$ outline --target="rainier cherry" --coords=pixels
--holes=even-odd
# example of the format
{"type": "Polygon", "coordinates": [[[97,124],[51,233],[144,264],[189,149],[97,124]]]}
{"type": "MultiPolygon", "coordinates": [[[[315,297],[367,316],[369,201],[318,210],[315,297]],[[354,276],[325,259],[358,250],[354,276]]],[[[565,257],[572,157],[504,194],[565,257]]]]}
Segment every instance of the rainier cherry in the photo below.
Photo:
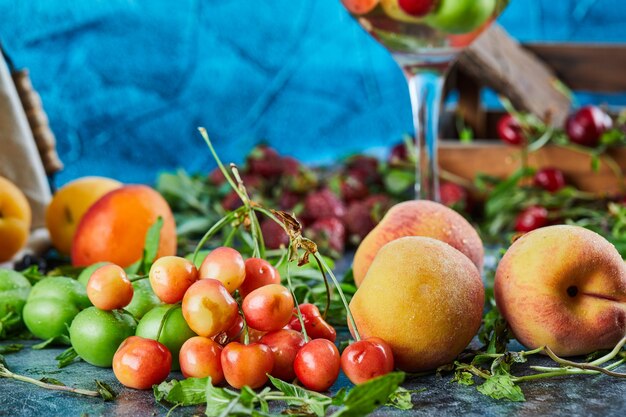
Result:
{"type": "Polygon", "coordinates": [[[123,268],[114,264],[107,264],[96,269],[92,274],[87,283],[86,290],[89,299],[94,306],[102,310],[111,310],[124,308],[131,302],[134,292],[132,284],[129,280],[123,268]]]}
{"type": "Polygon", "coordinates": [[[384,375],[392,371],[394,367],[394,361],[392,352],[390,346],[381,339],[373,337],[355,342],[345,348],[341,356],[341,368],[353,384],[360,384],[376,377],[384,375]]]}
{"type": "Polygon", "coordinates": [[[548,225],[548,211],[544,207],[538,206],[531,206],[526,209],[519,214],[516,219],[515,226],[515,231],[525,233],[548,225]]]}
{"type": "Polygon", "coordinates": [[[500,139],[504,142],[510,145],[519,146],[523,144],[525,140],[520,124],[514,116],[510,114],[506,114],[499,119],[497,126],[497,133],[500,139]]]}
{"type": "Polygon", "coordinates": [[[555,192],[559,190],[565,186],[565,180],[563,174],[560,170],[553,168],[544,168],[536,172],[533,180],[533,184],[538,187],[542,188],[550,192],[555,192]]]}
{"type": "Polygon", "coordinates": [[[294,302],[291,293],[286,287],[276,284],[271,284],[259,288],[251,292],[244,300],[242,304],[242,310],[248,326],[254,329],[262,331],[270,331],[279,330],[289,323],[294,307],[294,302]]]}
{"type": "MultiPolygon", "coordinates": [[[[336,330],[323,319],[318,308],[313,304],[305,303],[299,305],[306,332],[309,338],[314,339],[326,339],[332,342],[336,341],[336,330]]],[[[301,331],[302,329],[300,322],[297,316],[297,310],[294,308],[292,317],[289,326],[296,331],[301,331]]]]}
{"type": "Polygon", "coordinates": [[[316,391],[325,391],[329,389],[336,380],[339,374],[341,361],[338,349],[331,341],[324,339],[316,339],[308,342],[297,354],[294,361],[294,371],[299,381],[308,389],[316,391]]]}
{"type": "Polygon", "coordinates": [[[280,330],[268,333],[260,339],[260,343],[268,346],[271,350],[274,356],[274,366],[271,375],[285,381],[290,381],[296,378],[294,368],[294,364],[295,358],[300,349],[306,344],[303,335],[299,332],[288,329],[282,329],[280,330]]]}
{"type": "Polygon", "coordinates": [[[268,346],[257,343],[253,343],[246,345],[236,342],[232,342],[223,349],[221,356],[221,362],[224,376],[229,385],[235,388],[240,389],[246,385],[253,389],[261,387],[266,383],[268,379],[266,374],[271,373],[274,365],[274,355],[268,346]]]}
{"type": "Polygon", "coordinates": [[[161,383],[166,379],[170,371],[172,360],[172,356],[168,349],[162,344],[154,340],[136,336],[132,336],[123,341],[113,357],[112,369],[119,382],[128,387],[138,389],[150,389],[152,385],[161,383]]]}
{"type": "Polygon", "coordinates": [[[185,378],[194,377],[198,378],[211,377],[211,381],[214,385],[218,385],[224,380],[224,376],[221,363],[221,359],[222,347],[216,342],[208,338],[197,336],[189,339],[184,343],[180,349],[179,358],[180,366],[182,373],[185,378]]]}
{"type": "Polygon", "coordinates": [[[243,258],[238,251],[229,247],[219,247],[209,253],[202,263],[199,272],[200,279],[214,279],[220,281],[231,294],[243,283],[245,276],[245,266],[243,258]]]}
{"type": "Polygon", "coordinates": [[[173,256],[165,256],[156,260],[150,269],[149,274],[149,278],[152,289],[159,299],[165,303],[172,304],[180,302],[188,288],[198,279],[198,270],[192,262],[184,258],[173,256]]]}
{"type": "Polygon", "coordinates": [[[581,108],[567,119],[565,129],[568,136],[572,142],[583,146],[594,147],[598,145],[601,136],[604,132],[612,127],[612,119],[601,109],[595,106],[586,106],[581,108]]]}
{"type": "Polygon", "coordinates": [[[245,260],[245,278],[239,289],[239,293],[244,300],[248,294],[260,287],[271,284],[280,284],[281,278],[277,269],[264,259],[256,258],[250,258],[245,260]]]}
{"type": "Polygon", "coordinates": [[[436,0],[399,0],[398,2],[400,7],[404,12],[413,16],[420,17],[424,16],[431,12],[434,8],[437,2],[436,0]]]}

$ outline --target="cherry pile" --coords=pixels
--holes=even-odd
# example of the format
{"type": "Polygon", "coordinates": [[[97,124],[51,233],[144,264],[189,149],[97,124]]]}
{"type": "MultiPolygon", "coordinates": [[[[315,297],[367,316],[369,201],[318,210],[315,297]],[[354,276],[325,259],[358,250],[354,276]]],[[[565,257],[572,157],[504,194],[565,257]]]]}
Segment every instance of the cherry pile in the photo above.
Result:
{"type": "MultiPolygon", "coordinates": [[[[282,285],[279,271],[266,260],[258,258],[244,259],[238,251],[229,247],[220,247],[209,252],[198,269],[190,260],[175,256],[168,256],[157,259],[151,267],[147,277],[155,294],[173,310],[180,307],[186,324],[197,335],[187,339],[176,353],[158,341],[168,315],[164,316],[155,340],[137,336],[128,337],[118,348],[113,358],[113,371],[119,381],[126,386],[138,389],[146,389],[165,380],[170,373],[173,357],[177,357],[184,377],[210,377],[214,385],[225,383],[237,389],[244,387],[259,388],[268,382],[268,374],[285,381],[297,380],[306,388],[317,391],[327,391],[336,380],[341,368],[352,382],[358,384],[393,371],[394,366],[393,357],[389,345],[377,337],[359,341],[358,331],[352,329],[357,341],[345,348],[341,356],[335,344],[336,332],[313,304],[296,305],[290,289],[282,285]]],[[[97,268],[89,279],[87,286],[88,297],[95,307],[106,311],[125,308],[133,298],[133,285],[122,268],[112,263],[97,268]]]]}

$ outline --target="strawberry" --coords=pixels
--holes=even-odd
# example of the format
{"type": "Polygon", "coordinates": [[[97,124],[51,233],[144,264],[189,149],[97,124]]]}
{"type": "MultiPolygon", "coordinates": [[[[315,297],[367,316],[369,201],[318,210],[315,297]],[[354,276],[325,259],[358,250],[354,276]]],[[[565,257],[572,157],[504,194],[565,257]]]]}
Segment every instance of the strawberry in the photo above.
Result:
{"type": "Polygon", "coordinates": [[[361,155],[356,155],[347,160],[346,165],[347,172],[351,175],[358,177],[365,183],[367,184],[379,182],[380,179],[380,175],[378,171],[379,163],[377,159],[373,157],[361,155]]]}
{"type": "Polygon", "coordinates": [[[234,191],[230,191],[223,199],[221,203],[222,207],[226,210],[229,211],[233,211],[243,205],[243,203],[240,198],[238,194],[234,191]]]}
{"type": "Polygon", "coordinates": [[[248,156],[247,161],[250,174],[255,174],[267,179],[277,178],[282,172],[282,162],[281,158],[276,150],[266,145],[259,145],[253,149],[248,156]]]}
{"type": "Polygon", "coordinates": [[[306,197],[305,202],[303,217],[315,220],[327,218],[342,218],[345,214],[346,209],[344,203],[334,194],[328,189],[321,189],[310,194],[306,197]]]}
{"type": "Polygon", "coordinates": [[[344,221],[349,234],[350,238],[353,243],[358,243],[375,227],[376,223],[372,215],[372,207],[367,203],[363,201],[354,201],[348,207],[344,221]]]}
{"type": "Polygon", "coordinates": [[[260,223],[261,230],[265,244],[268,249],[278,249],[282,245],[289,246],[289,237],[281,226],[277,223],[271,219],[265,219],[260,223]]]}
{"type": "Polygon", "coordinates": [[[368,187],[367,186],[360,177],[352,175],[348,175],[343,177],[340,181],[340,189],[341,195],[344,201],[349,202],[355,200],[361,200],[367,197],[369,193],[368,187]]]}
{"type": "Polygon", "coordinates": [[[335,255],[339,255],[343,253],[345,245],[345,227],[338,218],[330,217],[332,218],[324,218],[316,221],[309,229],[312,239],[319,245],[324,248],[328,248],[333,251],[336,252],[335,255]]]}

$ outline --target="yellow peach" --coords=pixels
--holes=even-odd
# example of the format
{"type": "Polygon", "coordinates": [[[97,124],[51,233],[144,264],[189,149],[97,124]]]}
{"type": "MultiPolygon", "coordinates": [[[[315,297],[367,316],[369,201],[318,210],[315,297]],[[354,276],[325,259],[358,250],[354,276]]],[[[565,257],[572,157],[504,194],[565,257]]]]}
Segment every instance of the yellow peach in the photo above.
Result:
{"type": "Polygon", "coordinates": [[[0,177],[0,262],[5,262],[10,260],[25,246],[28,241],[29,233],[31,225],[31,209],[26,197],[20,189],[6,178],[0,177]]]}

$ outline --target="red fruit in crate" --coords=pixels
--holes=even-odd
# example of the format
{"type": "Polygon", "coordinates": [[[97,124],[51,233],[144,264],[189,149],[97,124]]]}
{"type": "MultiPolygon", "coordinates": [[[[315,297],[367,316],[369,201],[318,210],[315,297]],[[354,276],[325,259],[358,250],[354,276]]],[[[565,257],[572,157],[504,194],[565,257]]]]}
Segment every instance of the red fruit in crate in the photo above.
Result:
{"type": "Polygon", "coordinates": [[[535,186],[542,188],[550,192],[555,192],[559,190],[565,186],[565,180],[563,174],[560,170],[553,168],[544,168],[538,171],[537,171],[534,177],[533,182],[535,186]]]}
{"type": "Polygon", "coordinates": [[[595,106],[586,106],[581,108],[567,119],[565,129],[568,136],[572,142],[583,146],[594,147],[598,145],[601,135],[606,131],[612,127],[612,118],[601,109],[595,106]]]}
{"type": "Polygon", "coordinates": [[[372,215],[372,209],[367,202],[360,201],[356,201],[351,203],[347,210],[344,220],[347,229],[350,236],[355,236],[357,241],[361,240],[375,227],[376,223],[372,215]]]}
{"type": "Polygon", "coordinates": [[[341,195],[344,201],[349,202],[355,200],[360,200],[366,198],[369,193],[368,187],[367,186],[360,177],[352,175],[348,175],[341,179],[340,188],[341,195]]]}
{"type": "Polygon", "coordinates": [[[345,227],[339,219],[335,218],[324,218],[314,222],[309,229],[313,240],[318,243],[321,247],[327,247],[341,254],[344,250],[345,246],[345,227]]]}
{"type": "Polygon", "coordinates": [[[314,219],[335,218],[342,218],[345,214],[346,209],[344,203],[334,194],[328,189],[324,189],[312,193],[306,196],[303,217],[314,219]]]}
{"type": "Polygon", "coordinates": [[[241,176],[243,182],[246,188],[250,192],[252,192],[263,189],[263,179],[261,176],[254,174],[246,173],[241,176]]]}
{"type": "Polygon", "coordinates": [[[390,153],[388,159],[388,163],[391,165],[402,165],[410,162],[409,157],[409,152],[406,143],[402,142],[397,144],[391,148],[390,153]]]}
{"type": "Polygon", "coordinates": [[[526,209],[519,214],[516,219],[515,224],[515,231],[523,233],[531,231],[548,225],[548,212],[546,208],[539,206],[531,206],[526,209]]]}
{"type": "Polygon", "coordinates": [[[282,172],[282,162],[280,156],[276,150],[266,145],[259,145],[252,150],[248,156],[247,161],[250,173],[258,175],[265,178],[273,178],[279,176],[282,172]]]}
{"type": "Polygon", "coordinates": [[[510,145],[519,146],[523,144],[525,140],[520,124],[514,116],[510,114],[506,114],[499,119],[497,126],[497,133],[499,138],[504,142],[510,145]]]}
{"type": "Polygon", "coordinates": [[[464,188],[457,184],[450,182],[445,182],[440,185],[440,195],[441,203],[447,206],[462,209],[466,209],[468,205],[468,192],[464,188]]]}
{"type": "Polygon", "coordinates": [[[436,0],[399,0],[398,3],[401,9],[406,13],[410,15],[418,17],[422,17],[428,14],[434,9],[437,2],[436,0]]]}
{"type": "Polygon", "coordinates": [[[280,195],[278,203],[281,210],[289,210],[295,207],[298,202],[299,202],[301,197],[296,193],[287,190],[283,190],[280,195]]]}
{"type": "Polygon", "coordinates": [[[285,231],[279,224],[274,221],[270,219],[266,219],[261,222],[261,229],[264,241],[267,248],[272,249],[278,249],[282,245],[289,246],[289,238],[285,231]]]}
{"type": "Polygon", "coordinates": [[[226,179],[221,171],[219,167],[216,167],[209,175],[209,182],[213,184],[214,185],[219,186],[225,183],[226,179]]]}
{"type": "Polygon", "coordinates": [[[359,177],[367,184],[379,181],[380,175],[378,170],[379,166],[379,163],[377,159],[373,157],[361,155],[356,155],[347,160],[346,165],[346,169],[349,174],[359,177]]]}
{"type": "Polygon", "coordinates": [[[242,206],[243,204],[240,197],[239,196],[235,191],[230,191],[222,200],[221,204],[224,209],[229,211],[233,211],[242,206]]]}
{"type": "Polygon", "coordinates": [[[281,160],[282,167],[281,169],[283,175],[293,176],[298,175],[300,171],[301,163],[296,159],[292,157],[283,157],[281,160]]]}

